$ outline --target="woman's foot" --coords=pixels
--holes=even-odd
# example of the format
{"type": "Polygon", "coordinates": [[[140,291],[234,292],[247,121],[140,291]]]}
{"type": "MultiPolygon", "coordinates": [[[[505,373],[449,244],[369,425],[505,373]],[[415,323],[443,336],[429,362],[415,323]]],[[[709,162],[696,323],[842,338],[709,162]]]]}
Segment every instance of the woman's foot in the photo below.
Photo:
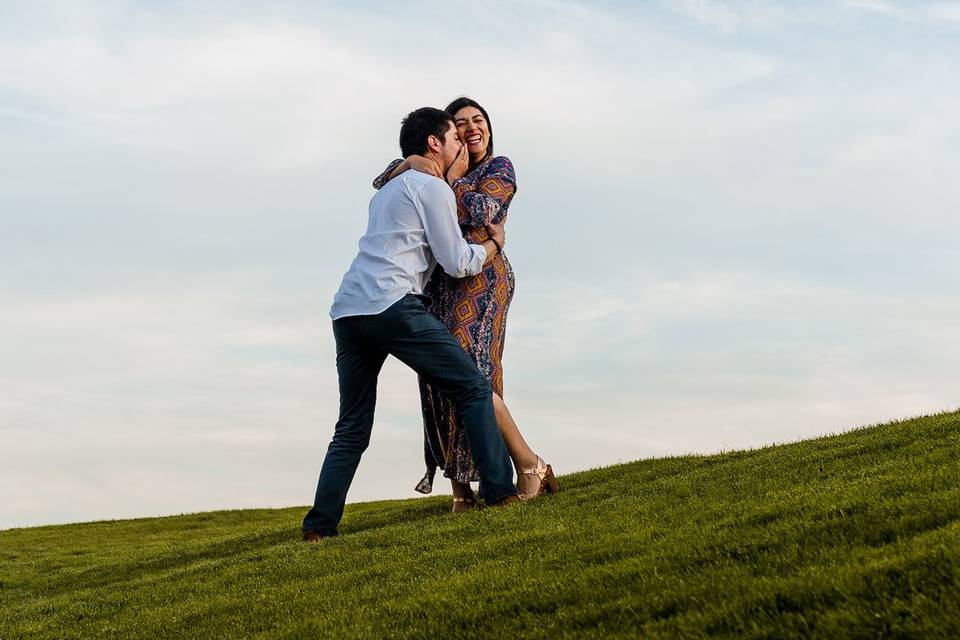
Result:
{"type": "Polygon", "coordinates": [[[537,462],[535,466],[529,469],[522,470],[518,469],[518,478],[517,485],[521,499],[529,499],[541,496],[547,493],[554,494],[560,491],[560,487],[554,475],[551,465],[546,464],[541,458],[537,457],[537,462]]]}
{"type": "Polygon", "coordinates": [[[469,484],[452,481],[453,493],[453,504],[452,513],[461,513],[476,510],[478,507],[478,502],[476,497],[469,484]]]}
{"type": "Polygon", "coordinates": [[[476,499],[471,498],[453,497],[453,504],[452,513],[462,513],[476,510],[478,507],[476,499]]]}

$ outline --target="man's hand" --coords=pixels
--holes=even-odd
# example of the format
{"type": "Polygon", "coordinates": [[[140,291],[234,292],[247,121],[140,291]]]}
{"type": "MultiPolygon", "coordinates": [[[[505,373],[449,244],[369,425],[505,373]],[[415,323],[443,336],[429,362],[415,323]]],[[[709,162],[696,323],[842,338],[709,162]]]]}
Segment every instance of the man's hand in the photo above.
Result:
{"type": "Polygon", "coordinates": [[[505,245],[505,219],[499,223],[490,223],[486,224],[486,227],[489,237],[497,242],[501,248],[505,245]]]}
{"type": "Polygon", "coordinates": [[[490,264],[495,257],[499,254],[505,242],[505,233],[504,229],[505,221],[497,224],[489,223],[485,225],[489,238],[481,244],[486,252],[486,258],[484,265],[490,264]]]}
{"type": "Polygon", "coordinates": [[[453,163],[447,171],[446,181],[452,186],[455,181],[466,174],[469,167],[469,156],[467,150],[467,146],[463,145],[461,149],[453,163]]]}
{"type": "Polygon", "coordinates": [[[431,159],[415,154],[407,157],[405,162],[408,162],[411,169],[443,179],[442,171],[438,163],[431,159]]]}

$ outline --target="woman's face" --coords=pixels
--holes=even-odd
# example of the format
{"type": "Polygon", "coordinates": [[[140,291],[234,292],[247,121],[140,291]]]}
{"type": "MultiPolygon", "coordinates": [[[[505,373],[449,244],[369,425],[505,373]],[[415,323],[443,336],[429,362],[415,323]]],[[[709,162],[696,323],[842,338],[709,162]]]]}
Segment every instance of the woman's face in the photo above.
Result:
{"type": "Polygon", "coordinates": [[[490,135],[487,121],[480,110],[471,106],[466,106],[454,113],[454,122],[461,140],[467,145],[468,152],[472,159],[479,159],[485,156],[489,142],[490,135]]]}

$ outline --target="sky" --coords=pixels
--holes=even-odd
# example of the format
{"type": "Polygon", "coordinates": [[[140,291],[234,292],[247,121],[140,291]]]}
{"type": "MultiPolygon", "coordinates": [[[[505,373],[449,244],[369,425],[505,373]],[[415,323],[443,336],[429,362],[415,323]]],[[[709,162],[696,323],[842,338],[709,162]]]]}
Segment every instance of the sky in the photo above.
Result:
{"type": "MultiPolygon", "coordinates": [[[[365,227],[371,180],[396,156],[400,118],[413,109],[471,95],[490,111],[498,153],[511,157],[518,175],[505,247],[517,276],[504,356],[505,399],[528,441],[560,473],[652,457],[725,451],[787,442],[960,407],[960,216],[960,2],[857,0],[768,1],[391,3],[369,2],[0,2],[0,528],[310,503],[339,402],[328,307],[365,227]]],[[[350,501],[411,497],[424,468],[416,376],[390,360],[381,377],[374,434],[349,495],[350,501]]]]}

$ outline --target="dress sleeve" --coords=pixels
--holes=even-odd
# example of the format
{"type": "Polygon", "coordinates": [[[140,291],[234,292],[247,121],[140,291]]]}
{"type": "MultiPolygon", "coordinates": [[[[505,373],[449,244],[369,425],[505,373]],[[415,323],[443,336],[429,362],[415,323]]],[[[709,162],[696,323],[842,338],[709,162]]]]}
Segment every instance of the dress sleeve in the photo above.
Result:
{"type": "Polygon", "coordinates": [[[378,190],[384,186],[389,181],[389,177],[392,172],[398,165],[402,163],[402,159],[395,159],[387,167],[385,171],[378,176],[373,181],[372,186],[378,190]]]}
{"type": "Polygon", "coordinates": [[[516,190],[516,179],[513,165],[509,159],[501,155],[492,160],[478,179],[465,177],[456,180],[453,185],[453,190],[456,197],[458,210],[458,220],[461,225],[480,227],[491,222],[499,222],[506,215],[506,209],[516,190]]]}

